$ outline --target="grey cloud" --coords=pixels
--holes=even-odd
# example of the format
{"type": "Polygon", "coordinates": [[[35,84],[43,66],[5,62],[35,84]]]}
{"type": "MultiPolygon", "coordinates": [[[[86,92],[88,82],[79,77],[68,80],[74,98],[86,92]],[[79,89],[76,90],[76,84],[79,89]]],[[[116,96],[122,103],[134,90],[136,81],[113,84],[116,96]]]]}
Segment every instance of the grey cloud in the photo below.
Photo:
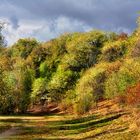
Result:
{"type": "Polygon", "coordinates": [[[140,8],[139,9],[140,3],[140,1],[136,0],[135,1],[131,0],[124,0],[126,1],[118,0],[26,0],[22,1],[16,0],[5,0],[8,2],[12,4],[13,5],[15,5],[24,9],[29,13],[31,18],[40,19],[51,19],[55,18],[59,16],[65,16],[71,18],[76,19],[94,27],[101,28],[102,28],[103,24],[107,28],[111,27],[110,26],[110,25],[114,25],[114,27],[120,27],[129,28],[130,30],[134,29],[136,25],[135,22],[137,16],[137,12],[140,8]]]}
{"type": "MultiPolygon", "coordinates": [[[[20,24],[22,21],[26,21],[30,20],[30,21],[42,24],[41,29],[45,28],[45,26],[48,26],[49,30],[51,31],[53,35],[58,33],[56,32],[60,31],[58,32],[75,31],[84,31],[84,28],[81,27],[82,24],[91,28],[95,28],[99,29],[117,31],[122,31],[124,30],[130,32],[136,28],[136,17],[137,19],[140,4],[140,0],[0,0],[1,1],[0,10],[0,18],[3,17],[8,18],[12,24],[13,28],[15,28],[15,30],[21,26],[20,24]],[[64,27],[64,29],[59,26],[58,28],[57,18],[58,19],[60,19],[60,17],[64,17],[68,19],[70,21],[66,21],[62,23],[64,27]],[[66,22],[70,22],[71,24],[66,23],[66,22]],[[78,26],[77,24],[78,22],[80,25],[78,26]],[[77,21],[77,23],[75,23],[73,22],[77,21]],[[62,29],[57,29],[60,28],[62,29]]],[[[42,35],[38,35],[39,39],[42,35]]],[[[36,31],[33,32],[36,33],[36,31]]]]}
{"type": "Polygon", "coordinates": [[[16,29],[19,27],[18,19],[14,16],[13,15],[10,19],[10,21],[12,22],[12,26],[15,30],[16,29]]]}

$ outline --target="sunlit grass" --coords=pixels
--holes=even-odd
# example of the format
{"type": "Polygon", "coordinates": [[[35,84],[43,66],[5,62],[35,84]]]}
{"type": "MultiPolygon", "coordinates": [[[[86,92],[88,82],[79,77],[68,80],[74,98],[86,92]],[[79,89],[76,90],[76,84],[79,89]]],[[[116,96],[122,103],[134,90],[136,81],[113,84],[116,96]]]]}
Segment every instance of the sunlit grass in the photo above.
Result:
{"type": "MultiPolygon", "coordinates": [[[[53,140],[62,139],[89,139],[94,137],[100,139],[104,138],[101,136],[108,137],[111,135],[115,136],[116,138],[120,136],[121,137],[123,132],[127,138],[128,123],[121,120],[121,116],[125,115],[125,113],[113,113],[115,114],[106,115],[104,116],[95,114],[83,117],[76,117],[68,115],[60,115],[44,116],[38,117],[40,116],[16,116],[0,117],[0,128],[1,132],[8,129],[12,127],[16,127],[20,130],[18,134],[11,136],[8,137],[8,139],[20,140],[21,139],[32,140],[55,139],[53,140]],[[119,134],[120,132],[120,135],[116,135],[119,134]]],[[[136,135],[134,131],[131,135],[136,135]]]]}

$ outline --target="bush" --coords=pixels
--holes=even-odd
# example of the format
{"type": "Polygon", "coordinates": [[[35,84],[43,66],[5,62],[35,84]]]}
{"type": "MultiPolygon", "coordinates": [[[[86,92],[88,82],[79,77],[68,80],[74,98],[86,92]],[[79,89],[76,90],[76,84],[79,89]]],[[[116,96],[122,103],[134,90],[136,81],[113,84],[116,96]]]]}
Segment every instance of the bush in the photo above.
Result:
{"type": "Polygon", "coordinates": [[[123,96],[126,89],[128,85],[132,85],[134,82],[134,81],[133,77],[128,74],[130,73],[124,73],[118,72],[120,73],[114,73],[110,76],[109,77],[105,83],[105,98],[112,98],[116,96],[123,96]]]}
{"type": "Polygon", "coordinates": [[[20,39],[16,42],[18,43],[16,43],[12,46],[11,53],[12,51],[12,56],[17,57],[19,56],[20,57],[25,59],[29,56],[33,49],[39,45],[39,43],[34,39],[29,38],[25,39],[20,39]]]}
{"type": "Polygon", "coordinates": [[[115,42],[111,42],[106,44],[102,49],[102,51],[101,60],[105,61],[112,62],[123,57],[125,55],[127,47],[126,42],[127,41],[117,41],[115,42]]]}
{"type": "Polygon", "coordinates": [[[17,94],[14,92],[13,91],[11,87],[11,86],[15,85],[13,84],[13,80],[11,79],[13,79],[11,74],[9,74],[5,73],[0,70],[0,114],[9,114],[14,113],[15,110],[17,105],[18,99],[17,101],[18,94],[17,94]]]}
{"type": "Polygon", "coordinates": [[[103,99],[104,99],[105,82],[108,76],[115,71],[118,71],[121,65],[121,62],[117,61],[113,63],[102,63],[98,64],[94,67],[93,67],[86,71],[82,77],[80,79],[76,86],[76,96],[77,94],[76,101],[77,103],[75,107],[78,113],[78,109],[80,114],[80,112],[82,113],[86,112],[90,107],[91,103],[90,105],[91,100],[88,101],[87,98],[88,98],[92,99],[92,103],[96,104],[99,101],[103,99]],[[82,110],[82,105],[85,106],[83,109],[83,112],[80,109],[80,104],[82,110]],[[85,101],[86,99],[86,103],[85,101]],[[85,107],[87,106],[87,108],[85,107]],[[84,110],[85,109],[87,110],[84,110]]]}
{"type": "Polygon", "coordinates": [[[43,99],[47,99],[48,87],[47,79],[43,78],[37,78],[39,79],[35,79],[32,86],[32,91],[31,96],[32,102],[40,102],[42,98],[43,99]]]}
{"type": "Polygon", "coordinates": [[[73,113],[73,108],[74,100],[76,96],[75,94],[75,90],[71,89],[72,90],[68,90],[65,95],[65,96],[61,101],[60,105],[59,106],[61,110],[66,111],[68,112],[66,113],[73,113]]]}
{"type": "Polygon", "coordinates": [[[21,89],[20,93],[19,104],[19,110],[21,113],[25,113],[27,110],[31,102],[31,94],[32,84],[34,80],[35,76],[34,70],[30,69],[26,69],[26,70],[23,69],[20,74],[21,76],[21,80],[20,78],[19,84],[21,84],[20,91],[21,89]]]}
{"type": "Polygon", "coordinates": [[[137,33],[134,33],[130,36],[129,37],[127,40],[127,53],[126,54],[127,58],[132,58],[130,57],[134,58],[139,56],[139,40],[138,42],[139,38],[137,35],[137,33]]]}
{"type": "Polygon", "coordinates": [[[137,83],[135,86],[131,86],[127,88],[126,92],[125,101],[128,105],[139,105],[140,103],[140,83],[137,83]]]}
{"type": "Polygon", "coordinates": [[[140,57],[140,40],[136,41],[133,48],[131,52],[131,56],[134,57],[140,57]]]}
{"type": "Polygon", "coordinates": [[[78,114],[83,114],[87,112],[88,110],[89,112],[89,110],[94,103],[93,101],[94,99],[93,100],[92,88],[90,89],[91,88],[87,89],[87,93],[84,93],[79,96],[78,96],[77,100],[74,105],[75,112],[78,114]]]}
{"type": "Polygon", "coordinates": [[[71,52],[64,56],[63,61],[63,63],[67,64],[71,70],[76,71],[81,71],[81,69],[90,67],[94,64],[96,63],[98,54],[99,54],[99,52],[98,48],[95,47],[89,44],[84,42],[81,42],[75,46],[75,50],[72,52],[71,52]]]}
{"type": "Polygon", "coordinates": [[[54,71],[48,67],[47,62],[45,61],[41,63],[39,69],[39,71],[40,75],[39,73],[40,77],[45,78],[49,80],[50,80],[51,77],[54,71]]]}
{"type": "Polygon", "coordinates": [[[70,69],[76,71],[80,71],[84,68],[88,68],[95,64],[97,61],[98,56],[100,53],[100,49],[103,45],[103,44],[107,39],[107,35],[106,37],[105,33],[98,31],[93,31],[93,32],[78,34],[76,34],[72,35],[71,40],[67,41],[66,47],[67,53],[64,57],[62,61],[68,65],[70,69]]]}
{"type": "Polygon", "coordinates": [[[77,85],[76,86],[76,96],[77,94],[76,100],[76,104],[75,109],[76,107],[76,112],[80,113],[84,113],[90,109],[91,102],[94,103],[92,102],[96,103],[99,100],[103,98],[104,90],[104,82],[106,78],[106,71],[107,65],[105,64],[99,65],[88,70],[85,73],[79,81],[77,85]]]}
{"type": "Polygon", "coordinates": [[[115,72],[111,74],[108,78],[105,83],[105,97],[108,98],[112,98],[116,96],[124,96],[125,94],[126,89],[130,86],[135,84],[136,82],[140,80],[140,62],[132,59],[128,59],[130,60],[125,60],[127,61],[123,63],[123,65],[118,72],[115,72]]]}
{"type": "Polygon", "coordinates": [[[49,87],[50,97],[51,95],[53,99],[56,100],[61,99],[63,95],[66,91],[70,89],[74,86],[75,82],[78,77],[78,76],[77,72],[74,72],[68,69],[69,70],[65,70],[65,68],[61,65],[60,65],[57,70],[55,74],[53,75],[51,80],[50,81],[48,87],[49,87]]]}
{"type": "Polygon", "coordinates": [[[35,47],[27,58],[26,61],[27,65],[34,69],[38,72],[37,70],[38,70],[41,63],[45,61],[47,56],[49,52],[48,52],[47,48],[42,45],[38,45],[40,46],[35,47]]]}

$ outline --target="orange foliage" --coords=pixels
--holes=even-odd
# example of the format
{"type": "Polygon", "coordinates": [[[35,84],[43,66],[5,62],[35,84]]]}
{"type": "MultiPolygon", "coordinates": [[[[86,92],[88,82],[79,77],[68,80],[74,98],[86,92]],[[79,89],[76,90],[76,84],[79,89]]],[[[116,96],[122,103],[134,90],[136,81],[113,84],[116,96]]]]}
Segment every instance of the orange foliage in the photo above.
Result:
{"type": "Polygon", "coordinates": [[[128,37],[127,33],[122,32],[119,36],[118,34],[118,40],[124,40],[128,38],[128,37]]]}
{"type": "Polygon", "coordinates": [[[128,88],[127,90],[126,99],[126,103],[130,105],[136,105],[140,103],[140,83],[139,83],[134,86],[128,88]]]}

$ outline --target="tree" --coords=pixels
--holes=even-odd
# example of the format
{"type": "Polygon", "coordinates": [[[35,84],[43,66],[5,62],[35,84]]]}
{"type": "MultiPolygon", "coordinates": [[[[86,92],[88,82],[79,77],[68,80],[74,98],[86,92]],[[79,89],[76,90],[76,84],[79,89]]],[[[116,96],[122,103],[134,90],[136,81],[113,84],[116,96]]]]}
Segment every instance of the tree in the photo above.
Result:
{"type": "Polygon", "coordinates": [[[12,55],[16,57],[20,57],[25,59],[29,56],[33,49],[39,45],[39,44],[35,39],[27,38],[28,39],[24,38],[26,39],[19,39],[12,47],[12,55]]]}
{"type": "Polygon", "coordinates": [[[47,98],[47,80],[44,78],[37,78],[39,79],[35,79],[32,87],[32,95],[31,93],[32,102],[39,102],[40,104],[41,100],[46,100],[47,98]]]}
{"type": "Polygon", "coordinates": [[[13,95],[11,90],[8,84],[9,80],[8,82],[8,78],[2,68],[0,66],[0,114],[9,114],[14,112],[16,106],[15,105],[15,100],[16,102],[15,97],[14,95],[13,95]]]}
{"type": "Polygon", "coordinates": [[[27,70],[22,70],[20,74],[21,74],[21,82],[20,80],[22,88],[21,87],[22,92],[21,90],[21,96],[19,100],[20,100],[19,107],[19,109],[21,113],[25,113],[27,110],[31,102],[31,92],[32,84],[34,80],[34,75],[35,77],[34,71],[30,69],[25,69],[27,70]]]}

